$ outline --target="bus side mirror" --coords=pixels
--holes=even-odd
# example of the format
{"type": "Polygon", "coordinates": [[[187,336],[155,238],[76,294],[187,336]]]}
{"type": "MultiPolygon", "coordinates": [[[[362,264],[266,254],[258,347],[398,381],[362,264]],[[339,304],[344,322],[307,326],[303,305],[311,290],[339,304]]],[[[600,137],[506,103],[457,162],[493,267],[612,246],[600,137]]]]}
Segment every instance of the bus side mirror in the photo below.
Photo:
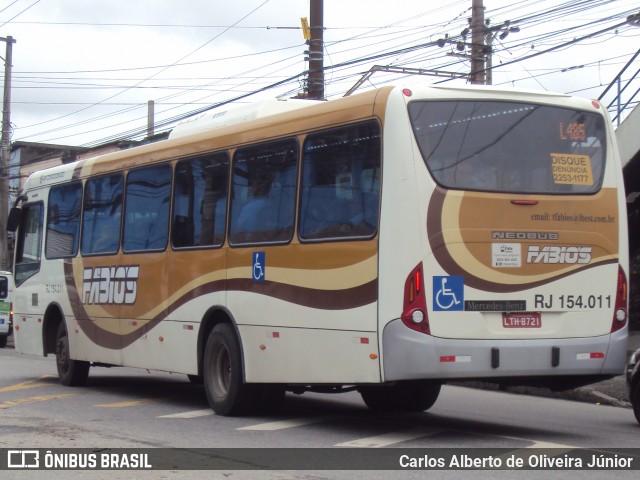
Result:
{"type": "Polygon", "coordinates": [[[21,209],[17,207],[13,207],[10,211],[7,223],[7,231],[11,232],[15,232],[20,224],[21,218],[21,209]]]}

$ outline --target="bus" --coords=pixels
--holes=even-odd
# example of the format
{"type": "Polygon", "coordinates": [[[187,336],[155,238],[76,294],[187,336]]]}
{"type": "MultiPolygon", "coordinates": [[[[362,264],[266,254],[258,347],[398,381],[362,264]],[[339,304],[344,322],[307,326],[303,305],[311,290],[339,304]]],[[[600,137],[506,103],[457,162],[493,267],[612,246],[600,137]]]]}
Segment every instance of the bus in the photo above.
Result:
{"type": "Polygon", "coordinates": [[[8,338],[12,333],[12,282],[12,275],[10,272],[0,271],[0,348],[6,347],[8,338]]]}
{"type": "Polygon", "coordinates": [[[217,415],[235,415],[274,411],[287,393],[359,391],[366,406],[376,411],[425,411],[437,400],[442,384],[455,380],[481,380],[502,385],[532,385],[566,390],[610,378],[624,372],[628,331],[628,244],[622,174],[611,123],[601,102],[556,94],[488,87],[415,85],[386,87],[326,102],[284,101],[200,120],[176,128],[166,140],[36,172],[28,178],[10,215],[10,227],[16,230],[14,313],[16,351],[28,354],[55,355],[61,384],[84,385],[91,365],[124,366],[186,374],[192,382],[203,382],[208,402],[217,415]]]}

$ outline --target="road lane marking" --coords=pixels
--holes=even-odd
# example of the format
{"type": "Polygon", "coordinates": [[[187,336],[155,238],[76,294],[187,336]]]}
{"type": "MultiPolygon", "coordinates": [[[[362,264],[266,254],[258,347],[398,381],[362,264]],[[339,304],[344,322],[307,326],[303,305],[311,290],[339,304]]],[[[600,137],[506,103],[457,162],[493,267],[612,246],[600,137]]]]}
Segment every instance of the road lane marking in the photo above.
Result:
{"type": "MultiPolygon", "coordinates": [[[[529,440],[535,443],[525,448],[530,449],[561,449],[572,450],[577,449],[580,447],[549,442],[537,441],[529,439],[529,440]]],[[[519,440],[527,440],[522,438],[519,440]]]]}
{"type": "Polygon", "coordinates": [[[49,383],[43,382],[44,379],[49,378],[56,378],[50,375],[45,375],[39,378],[30,380],[22,383],[0,388],[0,393],[22,390],[36,388],[55,385],[53,383],[49,383]]]}
{"type": "Polygon", "coordinates": [[[195,418],[205,416],[214,415],[213,409],[209,408],[207,409],[190,411],[179,413],[159,416],[155,418],[179,418],[183,419],[190,418],[195,418]]]}
{"type": "MultiPolygon", "coordinates": [[[[579,447],[570,445],[536,440],[528,438],[505,435],[491,435],[500,438],[528,442],[532,442],[532,444],[528,446],[521,448],[526,449],[565,449],[569,450],[578,449],[579,447]]],[[[455,430],[458,432],[463,432],[460,430],[455,430]]]]}
{"type": "Polygon", "coordinates": [[[121,408],[132,407],[146,404],[155,403],[161,401],[157,399],[141,399],[139,400],[118,402],[93,405],[96,407],[109,408],[121,408]]]}
{"type": "Polygon", "coordinates": [[[1,403],[0,404],[0,409],[6,409],[15,406],[31,403],[44,401],[58,399],[66,398],[76,396],[79,394],[71,393],[73,394],[58,394],[46,395],[24,398],[15,400],[11,400],[1,403]]]}
{"type": "Polygon", "coordinates": [[[408,430],[391,432],[379,435],[350,441],[341,443],[334,445],[337,447],[362,448],[379,448],[420,438],[434,435],[442,432],[445,430],[429,428],[417,427],[408,430]]]}
{"type": "Polygon", "coordinates": [[[302,418],[270,422],[247,426],[236,429],[237,430],[264,431],[275,431],[318,423],[325,422],[334,419],[327,417],[315,417],[311,418],[302,418]]]}

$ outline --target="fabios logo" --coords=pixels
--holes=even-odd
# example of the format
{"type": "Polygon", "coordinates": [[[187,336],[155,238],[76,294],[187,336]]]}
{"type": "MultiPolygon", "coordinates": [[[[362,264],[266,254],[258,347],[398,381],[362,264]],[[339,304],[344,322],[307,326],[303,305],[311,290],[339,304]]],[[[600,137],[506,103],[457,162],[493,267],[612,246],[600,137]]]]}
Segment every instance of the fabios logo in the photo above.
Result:
{"type": "Polygon", "coordinates": [[[588,246],[551,246],[529,245],[527,255],[527,263],[534,264],[586,264],[590,263],[592,256],[592,247],[588,246]]]}
{"type": "Polygon", "coordinates": [[[131,304],[135,303],[137,294],[137,287],[139,272],[139,265],[130,265],[126,266],[101,266],[84,269],[83,276],[82,303],[87,304],[131,304]]]}

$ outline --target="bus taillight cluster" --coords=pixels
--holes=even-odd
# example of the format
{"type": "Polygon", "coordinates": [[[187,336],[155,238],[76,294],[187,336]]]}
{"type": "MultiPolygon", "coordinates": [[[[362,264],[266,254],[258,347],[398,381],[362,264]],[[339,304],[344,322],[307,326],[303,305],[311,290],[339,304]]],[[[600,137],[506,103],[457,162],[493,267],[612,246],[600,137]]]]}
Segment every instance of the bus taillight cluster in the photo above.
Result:
{"type": "Polygon", "coordinates": [[[430,334],[427,312],[423,270],[422,263],[419,263],[412,271],[406,279],[404,293],[403,312],[401,318],[404,324],[408,327],[421,333],[430,334]]]}
{"type": "Polygon", "coordinates": [[[627,296],[628,286],[626,276],[621,266],[619,266],[618,281],[616,291],[616,298],[614,311],[614,315],[611,328],[611,333],[621,329],[626,325],[628,316],[627,313],[627,296]]]}

